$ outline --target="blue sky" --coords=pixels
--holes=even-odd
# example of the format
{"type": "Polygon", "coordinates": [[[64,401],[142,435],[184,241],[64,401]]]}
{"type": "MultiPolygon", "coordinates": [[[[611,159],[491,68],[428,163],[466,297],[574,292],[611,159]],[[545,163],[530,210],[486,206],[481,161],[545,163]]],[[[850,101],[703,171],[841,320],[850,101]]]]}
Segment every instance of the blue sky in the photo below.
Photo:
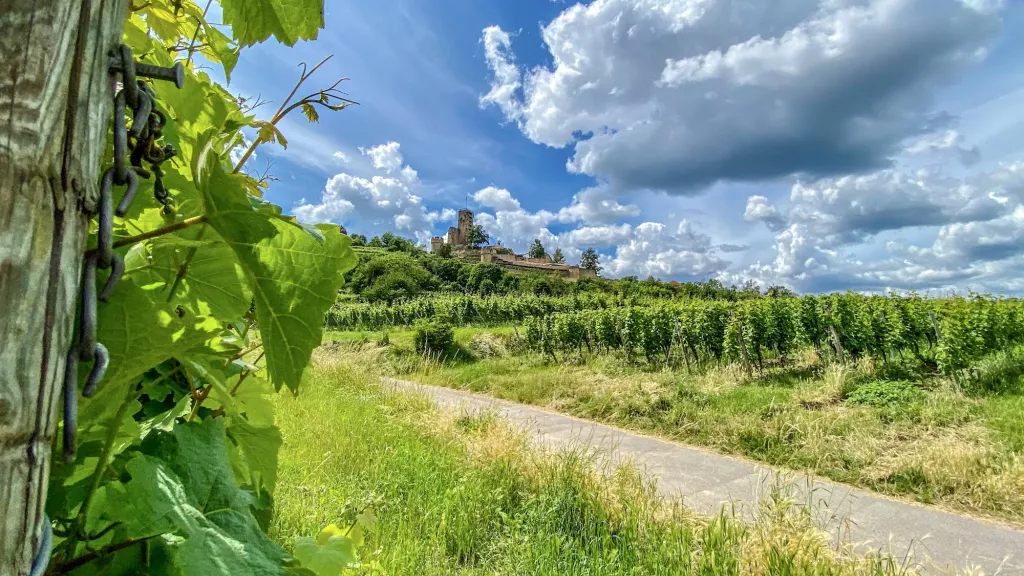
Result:
{"type": "Polygon", "coordinates": [[[1024,29],[1024,2],[987,0],[789,0],[772,5],[752,0],[595,0],[581,5],[545,0],[378,0],[367,2],[328,0],[320,39],[288,48],[270,43],[244,50],[229,88],[278,102],[298,76],[297,64],[334,56],[307,85],[311,90],[348,76],[344,89],[360,104],[310,125],[297,115],[283,125],[289,149],[261,148],[248,168],[261,169],[269,159],[277,179],[267,196],[303,219],[332,221],[369,236],[390,230],[423,241],[453,224],[455,210],[468,204],[495,239],[522,251],[534,237],[563,250],[571,262],[589,245],[601,252],[605,275],[787,284],[801,291],[970,288],[1011,294],[1024,291],[1024,37],[1009,31],[1024,29]]]}

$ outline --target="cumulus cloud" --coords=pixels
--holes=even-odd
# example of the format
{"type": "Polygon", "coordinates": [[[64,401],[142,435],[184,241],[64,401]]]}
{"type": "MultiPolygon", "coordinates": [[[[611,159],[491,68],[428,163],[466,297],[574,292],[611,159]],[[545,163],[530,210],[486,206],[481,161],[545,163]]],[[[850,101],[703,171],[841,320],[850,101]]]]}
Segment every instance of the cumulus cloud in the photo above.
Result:
{"type": "Polygon", "coordinates": [[[389,173],[401,168],[403,159],[400,149],[400,144],[396,142],[393,141],[367,149],[359,148],[364,155],[369,156],[373,167],[378,169],[382,169],[389,173]]]}
{"type": "Polygon", "coordinates": [[[571,204],[559,210],[557,217],[560,222],[570,222],[581,221],[587,223],[609,223],[628,217],[636,217],[640,215],[640,208],[635,205],[623,205],[618,203],[611,191],[605,187],[594,187],[582,191],[574,196],[571,204]]]}
{"type": "Polygon", "coordinates": [[[797,0],[782,4],[707,0],[596,0],[568,8],[541,29],[552,64],[527,70],[516,67],[510,35],[494,25],[484,30],[482,40],[491,78],[491,90],[479,99],[482,106],[495,106],[532,141],[550,146],[575,148],[568,170],[595,177],[618,191],[652,189],[688,195],[718,180],[755,181],[795,174],[822,177],[885,167],[904,141],[932,130],[942,120],[932,113],[934,95],[966,65],[978,61],[999,29],[998,4],[955,0],[883,0],[839,1],[797,0]]]}
{"type": "Polygon", "coordinates": [[[919,156],[926,155],[938,159],[955,158],[965,166],[970,166],[978,162],[980,158],[980,153],[976,145],[969,147],[964,144],[964,138],[957,130],[950,129],[927,134],[911,141],[904,151],[911,156],[919,156]]]}
{"type": "Polygon", "coordinates": [[[521,114],[516,92],[521,88],[521,75],[514,62],[514,55],[511,50],[511,42],[510,35],[497,26],[490,26],[484,29],[481,41],[484,46],[485,59],[493,77],[490,90],[486,95],[481,96],[480,101],[481,108],[491,105],[497,106],[509,119],[517,120],[521,114]]]}
{"type": "Polygon", "coordinates": [[[774,231],[782,229],[786,224],[785,218],[781,215],[776,207],[770,203],[765,196],[756,195],[748,198],[743,217],[746,222],[763,222],[769,229],[774,231]]]}
{"type": "Polygon", "coordinates": [[[500,211],[517,211],[521,209],[519,201],[512,197],[511,193],[505,189],[500,189],[493,186],[489,186],[476,192],[473,196],[474,200],[479,204],[485,207],[500,211]]]}
{"type": "Polygon", "coordinates": [[[336,174],[328,180],[318,203],[309,203],[303,199],[293,210],[294,215],[302,222],[330,222],[349,225],[355,220],[369,229],[379,228],[382,232],[390,230],[414,237],[424,243],[430,238],[434,223],[455,219],[455,210],[445,209],[440,212],[427,210],[416,190],[419,183],[415,170],[408,166],[403,167],[399,144],[394,141],[368,149],[360,149],[363,154],[370,157],[373,168],[383,171],[385,175],[358,176],[347,173],[336,174]]]}
{"type": "MultiPolygon", "coordinates": [[[[717,255],[718,246],[713,245],[709,236],[695,231],[691,223],[685,220],[674,226],[653,222],[646,222],[633,226],[627,223],[590,225],[581,208],[591,200],[578,194],[571,205],[556,212],[542,210],[530,213],[508,190],[492,187],[479,190],[473,197],[477,202],[495,211],[477,213],[476,219],[493,237],[517,252],[525,252],[534,239],[539,239],[550,253],[559,247],[570,262],[576,261],[585,249],[594,248],[600,252],[605,276],[617,277],[630,275],[685,279],[706,279],[729,265],[717,255]],[[584,221],[583,225],[556,233],[549,228],[553,223],[584,221]],[[567,210],[579,213],[566,217],[567,210]]],[[[627,214],[639,214],[635,207],[628,207],[627,214]]],[[[594,205],[610,201],[606,198],[590,203],[594,205]]]]}
{"type": "Polygon", "coordinates": [[[685,280],[703,280],[728,268],[728,263],[716,255],[709,236],[695,231],[690,221],[684,220],[674,230],[662,223],[646,222],[638,225],[632,232],[632,237],[617,247],[614,258],[604,264],[607,273],[614,276],[627,276],[673,278],[685,280]]]}
{"type": "Polygon", "coordinates": [[[838,289],[931,288],[970,287],[983,290],[1020,290],[1011,279],[1020,276],[1024,259],[1024,161],[1001,165],[984,173],[954,179],[926,169],[905,173],[891,168],[869,174],[793,185],[787,226],[777,234],[773,245],[775,259],[750,266],[746,273],[765,282],[787,283],[803,290],[818,291],[838,289]],[[863,258],[855,256],[874,239],[888,232],[890,239],[884,242],[883,253],[863,258]],[[935,238],[930,244],[915,244],[902,238],[912,228],[935,238]]]}

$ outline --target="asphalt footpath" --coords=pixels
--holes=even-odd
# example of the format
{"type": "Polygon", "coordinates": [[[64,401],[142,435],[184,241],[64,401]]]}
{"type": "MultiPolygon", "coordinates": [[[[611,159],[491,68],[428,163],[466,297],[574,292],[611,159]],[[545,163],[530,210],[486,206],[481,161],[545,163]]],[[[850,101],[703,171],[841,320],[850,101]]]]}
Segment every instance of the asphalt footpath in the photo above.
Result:
{"type": "Polygon", "coordinates": [[[896,500],[845,485],[723,455],[528,406],[461,391],[383,377],[383,385],[404,391],[426,394],[440,408],[470,412],[490,411],[530,433],[531,441],[540,448],[554,450],[579,449],[593,450],[607,465],[630,461],[657,483],[658,493],[665,498],[681,498],[684,504],[700,514],[715,515],[726,505],[742,516],[751,516],[763,500],[782,489],[795,500],[808,506],[820,528],[830,533],[837,543],[856,543],[858,550],[880,549],[929,573],[980,569],[987,575],[1024,576],[1024,531],[924,506],[896,500]]]}

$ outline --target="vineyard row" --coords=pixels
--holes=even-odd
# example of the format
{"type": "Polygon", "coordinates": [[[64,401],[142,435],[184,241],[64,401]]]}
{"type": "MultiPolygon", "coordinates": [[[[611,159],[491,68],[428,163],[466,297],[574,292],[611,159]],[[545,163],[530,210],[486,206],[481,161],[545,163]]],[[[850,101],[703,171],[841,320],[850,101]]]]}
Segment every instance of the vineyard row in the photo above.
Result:
{"type": "Polygon", "coordinates": [[[763,368],[766,358],[784,358],[801,347],[814,346],[821,355],[832,355],[841,360],[870,356],[886,361],[911,355],[923,360],[927,354],[943,373],[957,378],[978,358],[1024,340],[1024,304],[1014,299],[999,299],[975,296],[969,298],[925,299],[914,296],[865,296],[849,293],[791,298],[749,300],[737,302],[689,301],[650,306],[579,310],[532,317],[526,323],[525,344],[544,353],[622,350],[630,359],[639,354],[651,362],[681,360],[688,365],[727,361],[741,362],[749,368],[763,368]]]}

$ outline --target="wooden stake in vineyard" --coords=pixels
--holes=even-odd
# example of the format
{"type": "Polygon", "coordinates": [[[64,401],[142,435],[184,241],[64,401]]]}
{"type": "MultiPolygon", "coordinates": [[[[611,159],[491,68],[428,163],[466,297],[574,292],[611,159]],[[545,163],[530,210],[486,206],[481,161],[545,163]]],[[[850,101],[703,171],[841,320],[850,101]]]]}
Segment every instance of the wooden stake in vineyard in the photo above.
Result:
{"type": "Polygon", "coordinates": [[[28,575],[43,538],[42,523],[55,425],[59,415],[65,358],[71,341],[89,217],[97,208],[100,161],[113,105],[112,78],[108,70],[108,53],[119,44],[129,0],[0,0],[0,148],[0,408],[0,576],[28,575]]]}

